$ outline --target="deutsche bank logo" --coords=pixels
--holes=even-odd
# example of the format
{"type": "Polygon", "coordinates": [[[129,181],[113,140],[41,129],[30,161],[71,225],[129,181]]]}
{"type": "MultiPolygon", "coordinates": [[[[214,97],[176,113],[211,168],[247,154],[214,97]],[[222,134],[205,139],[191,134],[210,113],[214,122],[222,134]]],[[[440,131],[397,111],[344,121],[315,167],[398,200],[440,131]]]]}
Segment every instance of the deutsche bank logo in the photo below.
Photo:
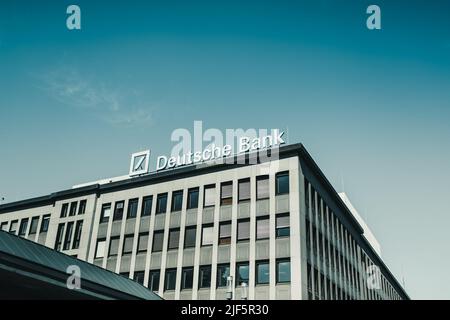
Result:
{"type": "Polygon", "coordinates": [[[131,159],[129,174],[129,176],[135,176],[148,173],[149,165],[150,150],[147,150],[135,153],[132,154],[131,159]]]}

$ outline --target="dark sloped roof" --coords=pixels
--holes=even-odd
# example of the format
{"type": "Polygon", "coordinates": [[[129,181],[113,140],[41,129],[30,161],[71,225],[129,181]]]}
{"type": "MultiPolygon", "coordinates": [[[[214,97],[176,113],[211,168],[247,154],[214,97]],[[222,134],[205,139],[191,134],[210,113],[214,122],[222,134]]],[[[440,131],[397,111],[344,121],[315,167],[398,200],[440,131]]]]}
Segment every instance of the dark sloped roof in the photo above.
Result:
{"type": "Polygon", "coordinates": [[[72,265],[79,266],[81,273],[81,286],[83,289],[83,282],[92,284],[102,287],[107,291],[121,293],[116,296],[127,296],[131,299],[158,300],[162,298],[145,287],[130,279],[86,262],[67,255],[26,239],[10,234],[4,231],[0,231],[0,255],[6,255],[17,260],[22,261],[28,265],[33,265],[40,269],[44,268],[55,273],[62,274],[69,276],[66,272],[67,268],[72,265]]]}

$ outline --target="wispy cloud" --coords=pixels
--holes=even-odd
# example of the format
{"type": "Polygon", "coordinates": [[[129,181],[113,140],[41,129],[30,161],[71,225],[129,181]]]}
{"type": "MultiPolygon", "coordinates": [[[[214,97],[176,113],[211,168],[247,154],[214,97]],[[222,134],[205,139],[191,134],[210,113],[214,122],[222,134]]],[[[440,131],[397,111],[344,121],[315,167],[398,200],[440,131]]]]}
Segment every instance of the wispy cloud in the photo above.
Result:
{"type": "Polygon", "coordinates": [[[102,82],[97,81],[92,75],[83,75],[76,69],[63,67],[52,70],[40,76],[40,87],[47,92],[50,96],[58,101],[63,105],[67,105],[92,114],[101,120],[115,126],[146,126],[152,124],[152,106],[142,103],[139,99],[139,95],[133,90],[109,86],[102,82]]]}

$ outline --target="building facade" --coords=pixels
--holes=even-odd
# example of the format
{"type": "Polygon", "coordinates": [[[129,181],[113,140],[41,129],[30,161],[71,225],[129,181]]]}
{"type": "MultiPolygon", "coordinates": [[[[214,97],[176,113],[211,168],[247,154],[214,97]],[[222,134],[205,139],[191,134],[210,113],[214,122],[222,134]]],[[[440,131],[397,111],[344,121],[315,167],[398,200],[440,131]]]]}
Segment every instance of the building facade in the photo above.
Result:
{"type": "Polygon", "coordinates": [[[246,163],[193,165],[111,182],[104,182],[70,189],[42,197],[7,204],[0,206],[0,229],[7,231],[136,280],[166,299],[225,299],[227,295],[227,277],[232,276],[233,299],[389,299],[410,299],[406,293],[364,236],[363,229],[305,149],[301,143],[280,147],[278,159],[258,159],[251,163],[247,154],[246,163]]]}

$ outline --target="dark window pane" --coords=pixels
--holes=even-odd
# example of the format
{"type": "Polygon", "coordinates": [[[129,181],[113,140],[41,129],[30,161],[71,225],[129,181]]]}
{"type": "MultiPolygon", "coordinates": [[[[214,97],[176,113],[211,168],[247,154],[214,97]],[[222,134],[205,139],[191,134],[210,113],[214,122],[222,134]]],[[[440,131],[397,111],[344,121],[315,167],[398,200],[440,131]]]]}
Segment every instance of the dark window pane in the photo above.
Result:
{"type": "Polygon", "coordinates": [[[20,225],[19,232],[19,236],[25,236],[27,231],[28,223],[28,218],[24,218],[26,219],[22,219],[20,225]]]}
{"type": "Polygon", "coordinates": [[[276,175],[276,194],[278,195],[285,194],[289,193],[289,174],[288,172],[284,172],[276,175]]]}
{"type": "Polygon", "coordinates": [[[74,241],[72,247],[72,249],[77,249],[79,248],[82,232],[83,221],[82,220],[78,220],[80,221],[77,221],[75,229],[75,236],[74,241]]]}
{"type": "Polygon", "coordinates": [[[238,241],[243,240],[248,240],[250,237],[250,220],[248,219],[244,219],[246,220],[238,220],[238,241]]]}
{"type": "Polygon", "coordinates": [[[176,280],[176,269],[168,269],[167,271],[166,269],[165,282],[165,290],[175,290],[176,280]]]}
{"type": "Polygon", "coordinates": [[[267,261],[263,262],[257,262],[256,264],[256,268],[257,284],[268,284],[269,282],[270,277],[269,266],[269,262],[267,261]]]}
{"type": "Polygon", "coordinates": [[[135,281],[142,285],[144,284],[144,278],[145,272],[143,271],[135,271],[134,274],[134,281],[135,281]]]}
{"type": "Polygon", "coordinates": [[[182,210],[183,195],[183,191],[176,191],[178,192],[173,192],[172,197],[172,202],[171,207],[172,205],[171,211],[178,211],[182,210]]]}
{"type": "Polygon", "coordinates": [[[62,205],[60,217],[62,218],[67,216],[68,210],[68,205],[69,204],[65,203],[62,205]]]}
{"type": "Polygon", "coordinates": [[[64,227],[65,226],[64,223],[60,223],[58,226],[55,245],[55,250],[60,251],[61,249],[63,239],[64,227]]]}
{"type": "Polygon", "coordinates": [[[269,198],[269,177],[267,176],[263,176],[261,177],[257,177],[257,199],[264,199],[269,198]]]}
{"type": "Polygon", "coordinates": [[[222,244],[230,244],[231,242],[231,226],[232,226],[231,222],[221,222],[219,226],[219,245],[222,244]]]}
{"type": "Polygon", "coordinates": [[[204,190],[204,206],[206,207],[215,205],[215,186],[213,185],[211,186],[206,186],[204,190]]]}
{"type": "Polygon", "coordinates": [[[148,196],[143,198],[143,202],[141,216],[149,216],[151,215],[152,205],[152,196],[148,196]]]}
{"type": "Polygon", "coordinates": [[[14,234],[16,233],[18,224],[18,220],[15,220],[11,221],[9,232],[9,233],[14,234]]]}
{"type": "Polygon", "coordinates": [[[191,267],[187,267],[189,268],[183,268],[182,273],[181,285],[181,289],[192,289],[193,285],[193,268],[191,267]]]}
{"type": "Polygon", "coordinates": [[[153,238],[153,242],[152,249],[153,252],[157,252],[162,251],[163,245],[164,231],[155,231],[153,238]]]}
{"type": "Polygon", "coordinates": [[[116,202],[115,206],[113,219],[114,221],[121,220],[123,218],[124,206],[124,201],[118,201],[120,202],[116,202]]]}
{"type": "Polygon", "coordinates": [[[211,266],[200,266],[199,273],[199,288],[209,288],[211,284],[211,266]]]}
{"type": "Polygon", "coordinates": [[[109,251],[108,256],[117,256],[118,254],[120,238],[119,236],[115,237],[111,237],[110,242],[109,251]]]}
{"type": "Polygon", "coordinates": [[[102,207],[100,222],[101,223],[103,223],[108,222],[111,215],[111,204],[104,204],[102,207]]]}
{"type": "Polygon", "coordinates": [[[78,214],[81,215],[85,213],[86,207],[86,200],[81,200],[80,202],[79,211],[78,209],[78,214]]]}
{"type": "Polygon", "coordinates": [[[195,247],[196,243],[196,227],[187,227],[185,231],[185,238],[184,247],[187,248],[191,247],[195,247]]]}
{"type": "Polygon", "coordinates": [[[239,201],[248,200],[250,199],[250,179],[239,180],[238,191],[239,194],[238,199],[239,201]]]}
{"type": "Polygon", "coordinates": [[[187,208],[190,209],[194,208],[198,208],[199,190],[199,188],[188,189],[188,199],[187,208]]]}
{"type": "Polygon", "coordinates": [[[138,203],[138,199],[130,199],[128,203],[127,218],[135,218],[137,215],[138,203]]]}
{"type": "Polygon", "coordinates": [[[265,217],[263,218],[258,218],[256,222],[256,228],[257,226],[256,234],[256,238],[259,239],[265,239],[269,238],[270,234],[269,219],[269,217],[265,217]]]}
{"type": "Polygon", "coordinates": [[[158,214],[165,213],[167,209],[167,193],[163,194],[159,194],[157,197],[157,201],[156,214],[158,214]]]}
{"type": "Polygon", "coordinates": [[[290,261],[288,260],[278,260],[277,263],[277,283],[288,282],[290,282],[290,261]]]}
{"type": "Polygon", "coordinates": [[[123,254],[131,254],[132,252],[133,247],[134,235],[126,235],[124,238],[123,250],[123,254]]]}
{"type": "Polygon", "coordinates": [[[72,238],[74,223],[75,222],[69,222],[67,225],[67,227],[64,241],[63,250],[67,250],[70,249],[71,242],[72,238]]]}
{"type": "Polygon", "coordinates": [[[78,202],[72,202],[70,205],[69,216],[73,216],[76,215],[77,203],[78,202]]]}
{"type": "Polygon", "coordinates": [[[50,215],[45,215],[44,214],[43,219],[41,223],[41,228],[40,232],[47,232],[48,230],[50,219],[50,215]]]}
{"type": "Polygon", "coordinates": [[[227,285],[227,279],[230,274],[230,266],[227,264],[223,264],[225,265],[218,265],[217,270],[217,286],[220,287],[226,287],[227,285]]]}
{"type": "Polygon", "coordinates": [[[31,220],[30,229],[29,233],[30,235],[38,233],[37,232],[37,230],[39,221],[39,217],[33,217],[31,220]]]}
{"type": "Polygon", "coordinates": [[[153,291],[157,291],[159,290],[160,272],[159,270],[153,270],[155,271],[150,271],[149,275],[149,279],[148,288],[153,291]]]}
{"type": "Polygon", "coordinates": [[[237,278],[236,285],[240,285],[244,282],[248,284],[249,276],[249,264],[247,263],[238,263],[236,269],[236,276],[237,278]]]}
{"type": "Polygon", "coordinates": [[[168,249],[177,249],[179,245],[179,240],[180,230],[178,229],[171,229],[173,230],[169,230],[169,236],[168,249]]]}

